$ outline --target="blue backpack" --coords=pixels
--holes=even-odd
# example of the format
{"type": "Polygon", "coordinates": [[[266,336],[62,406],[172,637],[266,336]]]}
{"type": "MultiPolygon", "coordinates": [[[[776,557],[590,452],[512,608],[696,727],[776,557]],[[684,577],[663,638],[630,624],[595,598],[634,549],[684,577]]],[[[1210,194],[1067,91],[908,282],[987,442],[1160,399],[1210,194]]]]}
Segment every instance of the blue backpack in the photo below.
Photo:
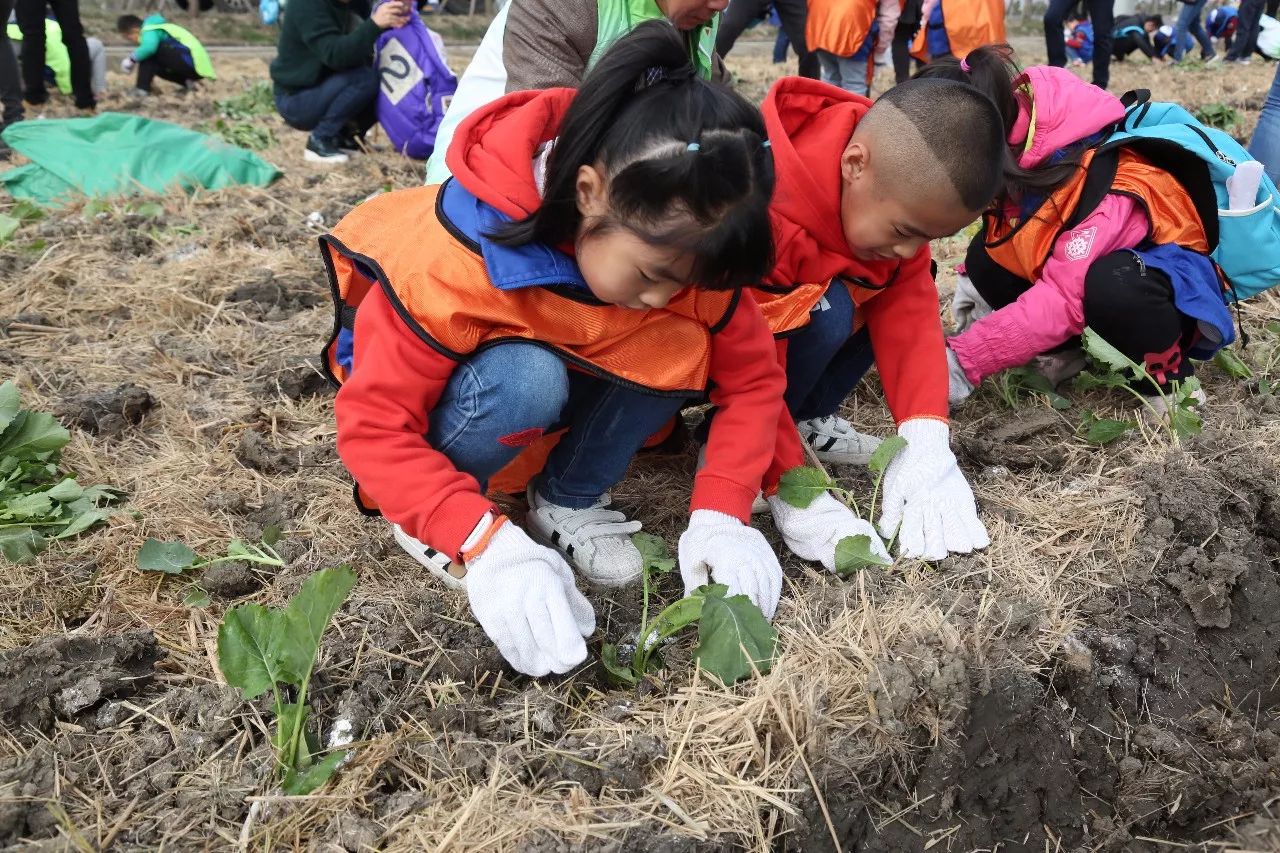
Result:
{"type": "Polygon", "coordinates": [[[1126,116],[1098,145],[1076,217],[1093,209],[1111,188],[1120,147],[1128,147],[1173,176],[1187,191],[1200,214],[1212,258],[1227,279],[1231,300],[1239,301],[1280,284],[1280,196],[1271,178],[1263,174],[1252,208],[1230,211],[1226,182],[1239,163],[1255,160],[1243,146],[1225,132],[1202,124],[1179,104],[1149,101],[1149,91],[1140,89],[1121,98],[1127,109],[1126,116]]]}

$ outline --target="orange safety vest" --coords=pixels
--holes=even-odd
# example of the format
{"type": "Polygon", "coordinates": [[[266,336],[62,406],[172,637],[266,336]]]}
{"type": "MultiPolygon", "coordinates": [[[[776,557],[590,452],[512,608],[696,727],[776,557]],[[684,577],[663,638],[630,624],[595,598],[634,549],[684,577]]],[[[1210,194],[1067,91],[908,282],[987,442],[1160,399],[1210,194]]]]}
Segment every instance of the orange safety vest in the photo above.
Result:
{"type": "MultiPolygon", "coordinates": [[[[406,189],[381,195],[360,204],[319,241],[329,274],[336,315],[333,333],[323,352],[323,362],[334,383],[341,384],[348,374],[338,360],[338,339],[342,329],[353,330],[359,304],[373,286],[381,287],[399,314],[425,344],[460,363],[482,348],[513,340],[532,342],[554,351],[574,368],[661,396],[700,397],[708,385],[712,336],[730,321],[741,291],[712,291],[686,287],[663,309],[641,311],[603,303],[578,288],[546,286],[501,290],[492,285],[479,247],[450,223],[439,205],[444,184],[406,189]],[[417,226],[407,238],[406,223],[417,226]]],[[[527,478],[538,471],[559,436],[554,433],[533,444],[489,482],[496,491],[516,491],[527,478]]],[[[357,491],[357,502],[367,510],[373,505],[357,491]]]]}
{"type": "MultiPolygon", "coordinates": [[[[776,339],[786,337],[805,327],[810,322],[810,314],[831,286],[839,285],[847,287],[856,309],[873,297],[896,278],[896,269],[890,280],[880,285],[861,279],[852,279],[837,277],[819,284],[802,284],[789,289],[762,286],[753,288],[749,291],[759,307],[776,339]]],[[[855,310],[853,332],[860,328],[864,319],[861,312],[855,310]]]]}
{"type": "Polygon", "coordinates": [[[808,50],[823,50],[840,57],[852,56],[860,49],[870,31],[877,12],[878,0],[809,0],[805,36],[808,50]]]}
{"type": "MultiPolygon", "coordinates": [[[[1004,43],[1006,39],[1005,20],[1005,8],[1003,0],[938,0],[943,6],[943,20],[953,56],[962,59],[979,46],[1004,43]]],[[[924,19],[912,45],[911,55],[925,63],[930,59],[926,42],[928,21],[924,19]]]]}
{"type": "MultiPolygon", "coordinates": [[[[985,244],[991,258],[1003,268],[1028,281],[1037,281],[1060,236],[1087,216],[1102,198],[1088,198],[1089,175],[1097,154],[1096,148],[1085,152],[1075,176],[1052,193],[1033,214],[1018,223],[990,213],[985,216],[985,244]]],[[[1207,255],[1209,244],[1197,207],[1183,185],[1170,173],[1157,167],[1133,150],[1121,147],[1115,162],[1115,172],[1104,191],[1131,196],[1143,207],[1151,226],[1149,240],[1156,245],[1175,244],[1207,255]]]]}

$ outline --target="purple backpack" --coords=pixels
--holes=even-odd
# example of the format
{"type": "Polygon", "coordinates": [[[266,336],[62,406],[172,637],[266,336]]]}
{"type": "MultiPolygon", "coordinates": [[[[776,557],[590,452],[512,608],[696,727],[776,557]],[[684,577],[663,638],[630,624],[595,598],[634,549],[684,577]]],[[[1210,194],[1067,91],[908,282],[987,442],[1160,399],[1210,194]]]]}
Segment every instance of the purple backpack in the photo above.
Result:
{"type": "Polygon", "coordinates": [[[457,79],[444,61],[443,44],[439,35],[427,28],[411,4],[411,18],[404,26],[381,33],[376,46],[376,65],[381,80],[376,114],[390,141],[401,154],[416,159],[427,159],[433,151],[438,126],[457,87],[457,79]]]}

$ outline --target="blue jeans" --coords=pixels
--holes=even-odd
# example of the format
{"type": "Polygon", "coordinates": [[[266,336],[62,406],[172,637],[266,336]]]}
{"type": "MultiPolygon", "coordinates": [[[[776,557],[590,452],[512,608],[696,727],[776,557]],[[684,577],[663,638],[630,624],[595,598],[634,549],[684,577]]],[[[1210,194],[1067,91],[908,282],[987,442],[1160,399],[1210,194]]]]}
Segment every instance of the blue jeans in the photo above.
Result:
{"type": "Polygon", "coordinates": [[[316,138],[333,139],[341,135],[347,122],[356,122],[362,131],[370,128],[376,119],[375,109],[379,86],[379,79],[375,68],[362,66],[333,73],[316,86],[291,93],[278,92],[275,97],[276,109],[287,124],[298,130],[311,131],[316,138]]]}
{"type": "Polygon", "coordinates": [[[874,363],[874,356],[869,335],[865,327],[852,335],[855,307],[847,287],[837,280],[811,313],[810,324],[788,339],[787,354],[787,389],[784,396],[788,409],[796,421],[802,421],[835,414],[848,396],[874,363]]]}
{"type": "Polygon", "coordinates": [[[1249,153],[1264,164],[1267,173],[1273,181],[1280,182],[1280,68],[1278,68],[1260,114],[1255,131],[1249,146],[1249,153]]]}
{"type": "Polygon", "coordinates": [[[1180,11],[1175,25],[1172,57],[1175,62],[1181,60],[1185,52],[1186,36],[1189,32],[1201,46],[1202,58],[1207,59],[1215,55],[1212,41],[1203,27],[1202,12],[1209,0],[1196,0],[1196,2],[1184,4],[1180,11]]]}
{"type": "Polygon", "coordinates": [[[873,59],[869,55],[861,59],[850,57],[841,57],[823,50],[813,51],[817,56],[821,70],[821,81],[835,85],[851,93],[865,96],[869,94],[867,77],[868,65],[873,59]]]}
{"type": "Polygon", "coordinates": [[[474,476],[484,490],[488,480],[542,433],[567,426],[568,430],[553,450],[536,482],[538,494],[554,504],[575,509],[588,508],[621,479],[634,455],[684,405],[684,399],[644,393],[566,367],[557,355],[533,343],[512,342],[499,344],[476,353],[454,371],[439,402],[430,413],[427,440],[433,448],[443,453],[458,469],[474,476]]]}

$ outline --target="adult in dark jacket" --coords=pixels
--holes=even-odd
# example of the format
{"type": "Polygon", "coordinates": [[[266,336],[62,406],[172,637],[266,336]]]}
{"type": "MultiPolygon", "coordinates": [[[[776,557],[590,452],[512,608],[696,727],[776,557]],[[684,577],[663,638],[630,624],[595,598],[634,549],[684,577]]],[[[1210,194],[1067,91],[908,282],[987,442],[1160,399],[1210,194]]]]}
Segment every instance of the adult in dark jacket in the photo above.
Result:
{"type": "Polygon", "coordinates": [[[406,0],[390,0],[370,12],[368,0],[290,0],[278,40],[277,55],[270,66],[277,110],[289,126],[310,132],[304,158],[314,162],[342,163],[348,159],[344,151],[359,150],[358,139],[376,120],[375,110],[379,81],[373,62],[373,49],[382,30],[402,26],[410,16],[406,0]]]}

